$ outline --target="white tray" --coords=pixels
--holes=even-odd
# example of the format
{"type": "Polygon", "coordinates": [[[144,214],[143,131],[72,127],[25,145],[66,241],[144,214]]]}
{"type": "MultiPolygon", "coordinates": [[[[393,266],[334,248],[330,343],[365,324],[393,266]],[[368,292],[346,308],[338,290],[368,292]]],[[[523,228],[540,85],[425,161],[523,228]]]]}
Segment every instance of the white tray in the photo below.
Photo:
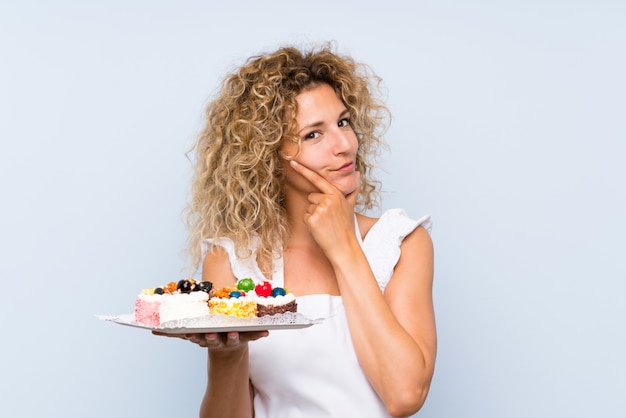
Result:
{"type": "Polygon", "coordinates": [[[133,314],[127,314],[114,316],[106,315],[95,315],[100,319],[110,321],[122,325],[151,330],[169,334],[211,333],[236,331],[238,332],[306,328],[322,321],[319,319],[310,319],[299,313],[286,313],[256,318],[238,318],[233,316],[219,315],[208,315],[203,317],[173,321],[169,321],[157,327],[153,327],[135,322],[133,314]]]}

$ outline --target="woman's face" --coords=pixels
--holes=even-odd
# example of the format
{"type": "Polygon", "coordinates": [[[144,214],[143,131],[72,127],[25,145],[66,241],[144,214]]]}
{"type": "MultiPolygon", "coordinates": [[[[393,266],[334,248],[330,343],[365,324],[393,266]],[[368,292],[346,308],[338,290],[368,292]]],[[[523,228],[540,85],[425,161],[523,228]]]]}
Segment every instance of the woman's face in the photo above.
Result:
{"type": "MultiPolygon", "coordinates": [[[[358,143],[357,137],[350,124],[350,115],[346,107],[329,85],[321,84],[299,94],[296,98],[298,106],[298,112],[296,116],[296,131],[301,141],[301,151],[295,161],[316,172],[336,187],[346,196],[356,190],[357,180],[355,165],[358,143]]],[[[287,189],[293,188],[309,193],[318,191],[316,187],[285,163],[284,168],[285,181],[287,189]]],[[[284,141],[281,147],[282,155],[293,156],[297,154],[298,145],[290,141],[284,141]]]]}

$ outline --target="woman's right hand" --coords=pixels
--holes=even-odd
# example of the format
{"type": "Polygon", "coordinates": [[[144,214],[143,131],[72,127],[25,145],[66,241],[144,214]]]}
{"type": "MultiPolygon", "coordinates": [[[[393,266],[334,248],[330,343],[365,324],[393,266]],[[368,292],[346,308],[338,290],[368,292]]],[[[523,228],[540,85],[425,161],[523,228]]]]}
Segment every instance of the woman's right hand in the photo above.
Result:
{"type": "Polygon", "coordinates": [[[269,335],[269,331],[228,332],[212,333],[171,334],[163,333],[157,331],[153,331],[154,335],[185,339],[202,347],[207,348],[213,353],[226,353],[237,350],[247,345],[249,341],[254,341],[269,335]]]}

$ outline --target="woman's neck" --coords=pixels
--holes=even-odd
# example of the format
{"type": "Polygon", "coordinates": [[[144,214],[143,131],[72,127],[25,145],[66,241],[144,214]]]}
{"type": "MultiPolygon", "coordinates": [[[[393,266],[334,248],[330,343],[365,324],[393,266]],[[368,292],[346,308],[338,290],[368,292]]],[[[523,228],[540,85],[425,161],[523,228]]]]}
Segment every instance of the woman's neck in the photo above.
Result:
{"type": "Polygon", "coordinates": [[[285,248],[288,248],[291,244],[317,246],[313,237],[308,227],[304,221],[304,217],[310,205],[308,198],[308,194],[303,194],[293,192],[295,193],[287,193],[285,201],[286,215],[288,226],[288,233],[287,242],[285,242],[285,248]]]}

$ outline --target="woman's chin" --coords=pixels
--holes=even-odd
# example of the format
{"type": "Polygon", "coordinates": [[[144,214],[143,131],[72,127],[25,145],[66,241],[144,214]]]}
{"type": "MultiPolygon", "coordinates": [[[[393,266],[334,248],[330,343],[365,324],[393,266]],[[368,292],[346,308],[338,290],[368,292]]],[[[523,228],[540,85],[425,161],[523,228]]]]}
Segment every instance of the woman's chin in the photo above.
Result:
{"type": "Polygon", "coordinates": [[[355,182],[351,181],[353,182],[348,182],[337,184],[335,184],[335,187],[340,190],[345,197],[347,197],[353,193],[357,190],[357,186],[355,182]]]}

